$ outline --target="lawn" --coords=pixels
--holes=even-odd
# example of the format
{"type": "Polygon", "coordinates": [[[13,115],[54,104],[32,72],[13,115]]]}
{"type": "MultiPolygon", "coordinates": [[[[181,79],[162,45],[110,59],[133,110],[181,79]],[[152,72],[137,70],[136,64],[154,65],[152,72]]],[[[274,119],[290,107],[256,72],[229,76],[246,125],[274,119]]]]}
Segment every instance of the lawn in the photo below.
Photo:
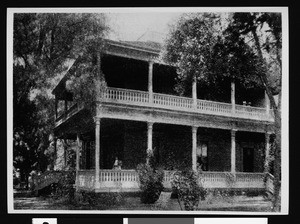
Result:
{"type": "MultiPolygon", "coordinates": [[[[105,195],[105,196],[99,198],[96,202],[92,204],[82,200],[76,204],[72,203],[68,203],[62,199],[56,199],[52,197],[32,197],[24,195],[15,196],[14,201],[14,208],[17,210],[86,210],[137,210],[179,211],[181,210],[179,205],[177,199],[171,198],[160,200],[154,204],[142,204],[138,195],[125,196],[120,194],[113,197],[105,195]]],[[[238,211],[261,212],[267,212],[271,211],[271,204],[270,200],[261,195],[249,196],[245,195],[227,196],[226,197],[222,196],[208,195],[204,201],[200,201],[198,209],[200,211],[238,211]]]]}

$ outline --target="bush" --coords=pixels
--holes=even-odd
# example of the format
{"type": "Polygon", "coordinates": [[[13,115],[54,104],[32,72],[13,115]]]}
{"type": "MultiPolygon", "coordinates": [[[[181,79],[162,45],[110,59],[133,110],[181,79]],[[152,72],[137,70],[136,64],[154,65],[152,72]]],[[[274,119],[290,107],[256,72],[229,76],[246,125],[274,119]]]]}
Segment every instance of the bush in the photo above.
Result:
{"type": "Polygon", "coordinates": [[[174,177],[172,183],[173,194],[177,196],[179,205],[183,211],[183,209],[182,202],[185,210],[196,210],[198,206],[200,199],[205,201],[206,192],[207,194],[206,189],[203,188],[200,183],[199,177],[197,173],[191,170],[186,170],[182,171],[177,171],[174,175],[174,177]]]}
{"type": "Polygon", "coordinates": [[[53,193],[55,197],[58,197],[63,198],[67,200],[67,202],[73,203],[75,198],[75,190],[74,185],[75,183],[76,173],[74,170],[70,170],[68,171],[61,171],[61,177],[53,190],[53,193]]]}
{"type": "Polygon", "coordinates": [[[156,169],[152,167],[148,164],[140,164],[137,166],[137,170],[139,177],[141,193],[141,202],[147,204],[151,204],[157,201],[164,187],[163,186],[163,181],[164,173],[162,169],[156,169]]]}
{"type": "Polygon", "coordinates": [[[81,195],[81,198],[80,203],[84,203],[86,202],[91,206],[96,206],[99,208],[110,208],[117,205],[121,205],[125,203],[125,198],[122,192],[109,192],[101,193],[91,192],[81,191],[77,193],[81,195]]]}

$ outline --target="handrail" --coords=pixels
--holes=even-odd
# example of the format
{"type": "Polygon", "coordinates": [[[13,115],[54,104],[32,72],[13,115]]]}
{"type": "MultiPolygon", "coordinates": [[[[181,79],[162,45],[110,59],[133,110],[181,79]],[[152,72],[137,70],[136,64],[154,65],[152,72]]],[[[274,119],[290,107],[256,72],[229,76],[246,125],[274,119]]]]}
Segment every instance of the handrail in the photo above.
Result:
{"type": "Polygon", "coordinates": [[[168,108],[188,111],[200,113],[207,113],[226,116],[233,117],[237,117],[253,119],[270,119],[272,111],[271,109],[268,114],[265,108],[249,106],[240,105],[236,104],[234,109],[232,104],[228,103],[197,99],[196,104],[196,109],[194,106],[194,102],[192,98],[165,94],[159,93],[153,93],[152,98],[153,101],[151,101],[149,92],[137,90],[126,89],[111,87],[107,87],[101,90],[101,100],[104,101],[119,103],[132,104],[143,106],[147,106],[161,108],[168,108]]]}
{"type": "MultiPolygon", "coordinates": [[[[229,103],[220,102],[198,99],[195,102],[192,98],[158,93],[153,93],[152,95],[148,92],[144,91],[111,87],[107,87],[100,90],[100,102],[105,102],[112,103],[133,105],[176,110],[190,112],[195,113],[199,113],[232,117],[250,119],[259,119],[268,120],[272,119],[273,109],[268,111],[264,108],[249,106],[247,106],[236,104],[234,108],[233,105],[229,103]]],[[[67,113],[62,115],[56,119],[57,124],[59,124],[74,114],[82,108],[82,105],[75,104],[68,109],[67,113]]]]}

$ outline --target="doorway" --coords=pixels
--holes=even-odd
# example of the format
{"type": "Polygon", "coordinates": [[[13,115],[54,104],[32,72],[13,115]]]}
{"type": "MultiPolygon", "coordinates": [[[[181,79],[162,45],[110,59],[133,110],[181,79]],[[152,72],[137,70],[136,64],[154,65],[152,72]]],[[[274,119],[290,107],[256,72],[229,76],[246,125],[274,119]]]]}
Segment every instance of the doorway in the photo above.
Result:
{"type": "Polygon", "coordinates": [[[243,148],[243,172],[254,172],[254,149],[252,148],[243,148]]]}

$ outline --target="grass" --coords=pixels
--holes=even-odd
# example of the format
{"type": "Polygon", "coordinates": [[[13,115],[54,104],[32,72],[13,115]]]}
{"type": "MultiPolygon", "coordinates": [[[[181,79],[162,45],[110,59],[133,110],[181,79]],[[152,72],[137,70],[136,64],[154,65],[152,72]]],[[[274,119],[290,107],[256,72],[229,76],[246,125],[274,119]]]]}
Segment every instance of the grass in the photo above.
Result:
{"type": "MultiPolygon", "coordinates": [[[[77,203],[69,203],[65,200],[61,198],[47,197],[34,197],[26,195],[15,195],[14,202],[14,208],[17,210],[82,210],[134,210],[138,211],[141,210],[176,211],[180,211],[180,207],[176,198],[171,198],[166,201],[166,203],[142,204],[138,194],[119,194],[121,193],[109,194],[97,194],[97,199],[93,198],[89,201],[82,197],[77,203]]],[[[204,201],[200,201],[198,209],[200,211],[238,211],[261,212],[271,212],[271,202],[262,195],[252,195],[254,196],[244,195],[225,196],[219,195],[209,194],[204,201]]]]}

